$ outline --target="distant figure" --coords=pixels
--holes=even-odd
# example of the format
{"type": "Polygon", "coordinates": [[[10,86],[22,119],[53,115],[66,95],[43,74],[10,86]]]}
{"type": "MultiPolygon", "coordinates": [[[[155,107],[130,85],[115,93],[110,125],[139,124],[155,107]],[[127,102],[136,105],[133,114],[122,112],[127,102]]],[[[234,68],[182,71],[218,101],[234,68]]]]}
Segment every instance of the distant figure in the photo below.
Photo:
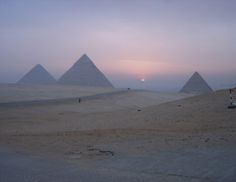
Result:
{"type": "Polygon", "coordinates": [[[81,102],[81,98],[79,98],[78,100],[79,104],[81,102]]]}

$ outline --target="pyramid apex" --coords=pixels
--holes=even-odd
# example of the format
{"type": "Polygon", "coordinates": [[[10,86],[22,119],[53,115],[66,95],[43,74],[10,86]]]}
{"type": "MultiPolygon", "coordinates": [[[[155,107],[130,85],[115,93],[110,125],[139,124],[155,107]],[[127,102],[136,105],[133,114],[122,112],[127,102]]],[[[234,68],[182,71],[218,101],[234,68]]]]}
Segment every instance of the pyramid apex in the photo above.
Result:
{"type": "Polygon", "coordinates": [[[199,72],[195,71],[193,75],[200,75],[199,72]]]}
{"type": "Polygon", "coordinates": [[[86,53],[85,53],[80,57],[88,57],[86,53]]]}
{"type": "Polygon", "coordinates": [[[80,62],[81,60],[84,61],[88,61],[92,62],[91,59],[86,55],[88,54],[83,54],[79,59],[80,62]]]}
{"type": "Polygon", "coordinates": [[[34,68],[43,68],[44,70],[44,67],[40,64],[36,64],[34,68]]]}
{"type": "Polygon", "coordinates": [[[83,54],[74,64],[73,66],[78,67],[76,66],[81,66],[81,64],[94,64],[92,60],[86,55],[88,54],[83,54]]]}

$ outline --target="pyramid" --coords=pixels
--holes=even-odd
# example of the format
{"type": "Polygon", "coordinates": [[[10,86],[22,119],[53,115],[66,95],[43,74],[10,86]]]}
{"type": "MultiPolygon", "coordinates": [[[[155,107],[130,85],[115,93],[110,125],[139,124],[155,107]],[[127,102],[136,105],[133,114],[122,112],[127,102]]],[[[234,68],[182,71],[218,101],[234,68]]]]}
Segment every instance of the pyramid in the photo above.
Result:
{"type": "Polygon", "coordinates": [[[58,80],[58,83],[62,84],[77,85],[83,86],[102,87],[113,87],[111,83],[109,81],[104,75],[96,66],[87,55],[84,54],[65,74],[58,80]]]}
{"type": "Polygon", "coordinates": [[[52,84],[56,83],[56,81],[53,77],[44,67],[39,64],[38,64],[34,67],[17,82],[17,83],[26,84],[52,84]]]}
{"type": "Polygon", "coordinates": [[[186,83],[180,91],[181,92],[186,93],[201,94],[210,92],[214,91],[212,89],[207,83],[201,76],[198,72],[195,72],[191,77],[186,83]]]}

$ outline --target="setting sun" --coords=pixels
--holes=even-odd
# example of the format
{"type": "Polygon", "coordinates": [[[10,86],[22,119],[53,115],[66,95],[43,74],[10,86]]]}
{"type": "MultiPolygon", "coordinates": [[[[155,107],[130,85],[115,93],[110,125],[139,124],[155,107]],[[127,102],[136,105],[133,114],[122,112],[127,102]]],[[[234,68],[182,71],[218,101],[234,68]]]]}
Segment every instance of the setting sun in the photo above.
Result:
{"type": "Polygon", "coordinates": [[[145,78],[141,78],[140,80],[141,82],[145,82],[145,78]]]}

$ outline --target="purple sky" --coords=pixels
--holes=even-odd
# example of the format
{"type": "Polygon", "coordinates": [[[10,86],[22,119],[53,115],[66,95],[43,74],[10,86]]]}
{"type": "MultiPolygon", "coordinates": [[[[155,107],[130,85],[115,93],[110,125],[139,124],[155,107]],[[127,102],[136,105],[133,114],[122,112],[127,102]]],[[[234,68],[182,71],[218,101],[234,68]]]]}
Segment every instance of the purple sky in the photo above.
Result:
{"type": "Polygon", "coordinates": [[[0,82],[15,82],[36,64],[40,63],[54,76],[58,78],[85,52],[116,86],[121,87],[146,88],[164,90],[179,90],[194,71],[198,71],[208,82],[215,89],[228,86],[236,83],[236,0],[98,0],[10,0],[0,0],[0,82]],[[140,82],[143,77],[146,82],[140,82]]]}

